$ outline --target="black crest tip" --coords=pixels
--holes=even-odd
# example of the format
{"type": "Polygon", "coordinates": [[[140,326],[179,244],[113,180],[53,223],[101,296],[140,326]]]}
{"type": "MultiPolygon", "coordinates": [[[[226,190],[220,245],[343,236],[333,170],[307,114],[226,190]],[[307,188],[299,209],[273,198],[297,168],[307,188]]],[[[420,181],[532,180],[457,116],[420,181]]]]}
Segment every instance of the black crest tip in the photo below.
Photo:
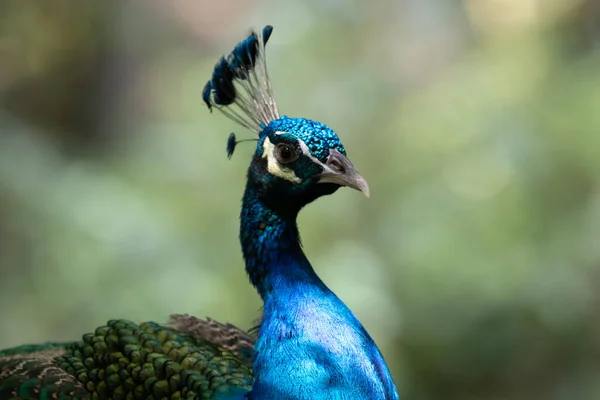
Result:
{"type": "Polygon", "coordinates": [[[230,160],[234,152],[235,148],[237,144],[236,137],[234,132],[232,132],[229,136],[227,142],[227,156],[230,160]]]}
{"type": "MultiPolygon", "coordinates": [[[[202,91],[202,98],[211,112],[214,107],[224,113],[227,117],[254,132],[259,133],[263,126],[267,126],[269,122],[279,118],[279,115],[267,73],[264,46],[269,39],[273,30],[273,26],[267,25],[262,30],[262,35],[254,31],[243,40],[236,45],[231,53],[225,57],[221,57],[214,67],[210,81],[206,83],[202,91]],[[227,108],[234,105],[238,108],[227,108]]],[[[229,141],[227,146],[229,158],[233,153],[236,143],[235,137],[229,141]]]]}
{"type": "Polygon", "coordinates": [[[266,25],[263,29],[262,36],[263,38],[263,42],[266,46],[266,44],[269,39],[271,35],[273,30],[273,26],[269,25],[266,25]]]}
{"type": "Polygon", "coordinates": [[[213,100],[216,105],[227,106],[233,103],[236,99],[236,89],[234,85],[234,75],[229,64],[225,58],[221,58],[219,62],[215,66],[211,81],[211,87],[213,95],[213,100]]]}
{"type": "Polygon", "coordinates": [[[212,108],[210,96],[211,96],[212,84],[210,80],[209,80],[204,87],[203,91],[202,92],[202,98],[203,100],[206,104],[210,112],[212,112],[212,108]]]}

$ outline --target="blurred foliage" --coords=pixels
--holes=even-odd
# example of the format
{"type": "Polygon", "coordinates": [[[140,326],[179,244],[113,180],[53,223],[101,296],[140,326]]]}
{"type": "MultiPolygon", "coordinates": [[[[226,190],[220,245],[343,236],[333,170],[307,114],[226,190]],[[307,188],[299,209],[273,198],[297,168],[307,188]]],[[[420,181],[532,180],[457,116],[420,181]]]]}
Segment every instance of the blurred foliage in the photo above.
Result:
{"type": "Polygon", "coordinates": [[[230,162],[225,158],[225,141],[230,130],[245,134],[226,118],[208,113],[199,96],[214,62],[251,28],[272,23],[276,29],[268,49],[271,75],[281,111],[324,121],[340,134],[354,162],[370,182],[373,194],[369,202],[347,189],[311,205],[300,217],[306,251],[320,275],[365,323],[386,356],[403,399],[600,399],[600,216],[600,3],[594,0],[385,0],[380,2],[191,0],[110,2],[4,0],[0,8],[0,348],[30,342],[73,339],[112,318],[164,321],[171,312],[206,315],[248,328],[259,314],[260,300],[244,276],[237,235],[240,198],[252,146],[241,147],[230,162]]]}

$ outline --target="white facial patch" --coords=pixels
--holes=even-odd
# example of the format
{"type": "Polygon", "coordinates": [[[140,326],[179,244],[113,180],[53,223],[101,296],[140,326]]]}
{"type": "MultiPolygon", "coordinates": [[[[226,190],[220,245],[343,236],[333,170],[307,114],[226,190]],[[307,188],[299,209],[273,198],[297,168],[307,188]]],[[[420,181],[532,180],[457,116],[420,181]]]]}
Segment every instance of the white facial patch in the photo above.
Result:
{"type": "Polygon", "coordinates": [[[287,180],[294,183],[301,183],[302,180],[296,176],[295,172],[291,169],[286,167],[279,164],[274,154],[275,149],[275,145],[271,143],[267,136],[263,142],[263,151],[262,158],[266,158],[268,163],[267,168],[269,173],[280,178],[287,180]]]}

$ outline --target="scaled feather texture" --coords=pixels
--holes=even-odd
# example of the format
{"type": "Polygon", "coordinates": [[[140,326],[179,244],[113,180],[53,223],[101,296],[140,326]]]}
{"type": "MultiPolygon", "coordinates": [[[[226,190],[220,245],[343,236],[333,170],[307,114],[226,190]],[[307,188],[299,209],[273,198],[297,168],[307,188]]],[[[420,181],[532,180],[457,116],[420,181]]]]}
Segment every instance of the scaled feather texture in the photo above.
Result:
{"type": "MultiPolygon", "coordinates": [[[[267,26],[259,33],[253,32],[217,63],[202,93],[209,110],[216,109],[256,134],[257,143],[248,171],[240,218],[240,241],[247,274],[264,302],[263,314],[254,336],[232,325],[186,315],[173,315],[167,324],[148,322],[138,324],[125,320],[112,320],[75,342],[28,345],[0,351],[0,399],[133,399],[296,400],[309,399],[396,400],[399,396],[382,355],[366,330],[341,300],[319,278],[302,250],[296,219],[302,208],[320,197],[332,194],[342,187],[351,187],[369,196],[369,186],[347,157],[346,150],[334,130],[319,122],[279,115],[267,73],[265,46],[274,28],[267,26]]],[[[227,153],[230,158],[239,142],[232,132],[227,142],[227,153]]]]}

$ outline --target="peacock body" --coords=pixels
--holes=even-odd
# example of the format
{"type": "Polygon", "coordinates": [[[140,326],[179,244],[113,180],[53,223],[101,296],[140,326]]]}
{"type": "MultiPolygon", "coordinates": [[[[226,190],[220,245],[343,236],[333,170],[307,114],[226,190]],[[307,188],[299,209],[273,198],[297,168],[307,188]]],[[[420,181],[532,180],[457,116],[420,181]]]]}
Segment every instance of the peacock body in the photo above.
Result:
{"type": "MultiPolygon", "coordinates": [[[[247,273],[264,302],[264,313],[255,338],[234,326],[177,314],[165,326],[150,322],[139,324],[114,319],[77,342],[22,346],[0,352],[0,399],[217,399],[222,400],[245,399],[398,399],[397,391],[381,353],[363,326],[339,298],[320,280],[302,250],[296,219],[301,208],[320,197],[331,194],[343,185],[369,194],[368,185],[346,156],[345,149],[335,132],[324,124],[303,118],[290,118],[279,115],[268,77],[264,49],[273,29],[267,25],[260,34],[254,33],[237,45],[229,56],[220,59],[203,91],[203,98],[210,110],[216,109],[257,134],[257,145],[248,172],[240,219],[240,240],[247,273]]],[[[232,156],[237,142],[233,133],[227,142],[227,153],[232,156]]]]}

